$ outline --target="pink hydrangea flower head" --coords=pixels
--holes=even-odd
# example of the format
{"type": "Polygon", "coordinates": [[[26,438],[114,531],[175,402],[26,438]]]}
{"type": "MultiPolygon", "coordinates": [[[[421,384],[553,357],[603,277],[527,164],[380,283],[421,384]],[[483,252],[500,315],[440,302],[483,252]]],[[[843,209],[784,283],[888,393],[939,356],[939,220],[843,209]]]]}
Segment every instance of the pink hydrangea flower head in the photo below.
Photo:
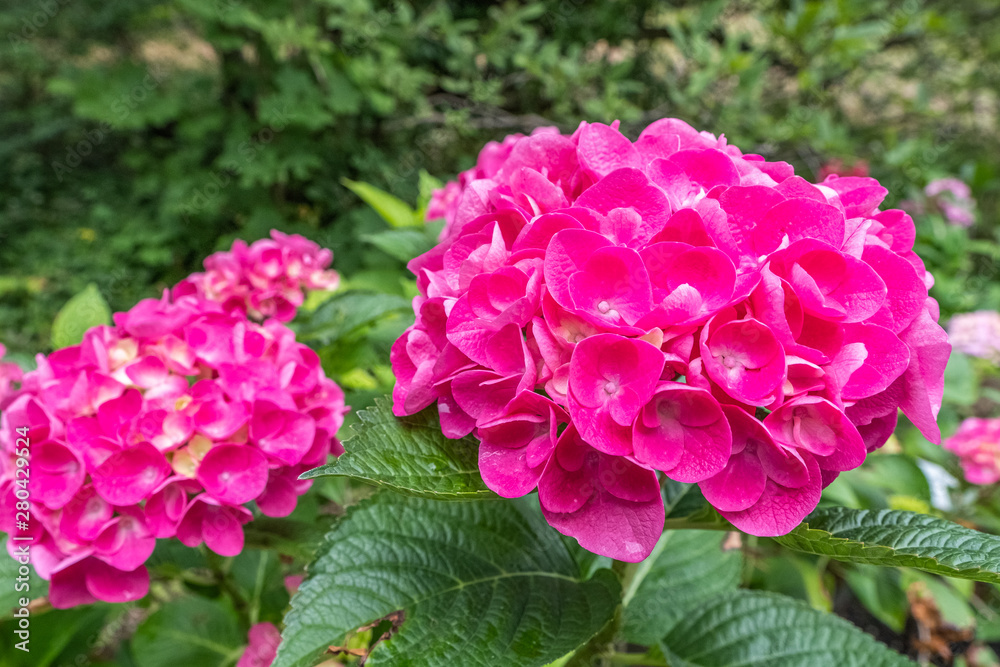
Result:
{"type": "Polygon", "coordinates": [[[733,524],[756,535],[786,534],[816,506],[824,484],[859,464],[891,435],[900,408],[929,439],[940,440],[936,422],[950,346],[927,291],[934,282],[913,250],[916,228],[904,211],[879,209],[888,191],[865,173],[829,174],[817,185],[797,176],[789,164],[765,161],[675,118],[653,122],[633,141],[614,124],[584,123],[569,137],[548,127],[486,146],[476,166],[436,193],[428,214],[447,219],[440,245],[409,263],[421,294],[414,299],[415,322],[392,347],[395,414],[409,415],[436,403],[445,436],[478,436],[480,469],[487,486],[508,498],[535,490],[549,523],[599,554],[630,560],[644,559],[661,533],[664,507],[656,489],[658,476],[701,485],[705,496],[733,524]]]}
{"type": "Polygon", "coordinates": [[[969,418],[962,422],[955,434],[945,440],[943,446],[958,456],[966,478],[970,483],[984,485],[994,484],[1000,481],[1000,418],[987,419],[969,418]]]}
{"type": "MultiPolygon", "coordinates": [[[[343,392],[323,372],[316,354],[295,340],[295,334],[276,317],[261,323],[251,321],[243,310],[179,289],[158,299],[147,299],[115,317],[115,326],[90,329],[80,344],[38,357],[38,368],[20,377],[21,387],[8,397],[0,420],[0,506],[12,509],[0,518],[0,530],[17,536],[12,520],[15,497],[15,461],[28,440],[31,460],[30,494],[33,564],[41,577],[49,579],[51,604],[61,608],[102,600],[112,602],[140,599],[147,591],[150,578],[144,566],[158,539],[175,537],[188,546],[203,544],[225,557],[239,554],[244,544],[243,526],[254,516],[245,505],[253,501],[265,515],[286,516],[311,484],[297,477],[342,450],[335,437],[346,411],[343,392]]],[[[235,244],[237,257],[215,257],[209,272],[221,284],[229,273],[262,282],[293,279],[310,290],[325,285],[330,257],[303,239],[276,234],[266,245],[235,244]],[[241,273],[232,267],[251,267],[250,273],[241,273]]]]}
{"type": "Polygon", "coordinates": [[[955,348],[966,354],[989,360],[995,364],[1000,365],[1000,312],[984,310],[954,315],[948,323],[948,336],[951,343],[955,348]]]}
{"type": "Polygon", "coordinates": [[[238,239],[229,251],[216,252],[205,260],[205,272],[192,274],[173,289],[173,297],[195,295],[221,304],[226,312],[243,312],[256,320],[273,317],[283,322],[291,321],[304,300],[303,290],[335,290],[339,283],[339,275],[329,268],[332,261],[332,252],[299,235],[289,235],[272,229],[271,239],[262,239],[249,245],[238,239]]]}

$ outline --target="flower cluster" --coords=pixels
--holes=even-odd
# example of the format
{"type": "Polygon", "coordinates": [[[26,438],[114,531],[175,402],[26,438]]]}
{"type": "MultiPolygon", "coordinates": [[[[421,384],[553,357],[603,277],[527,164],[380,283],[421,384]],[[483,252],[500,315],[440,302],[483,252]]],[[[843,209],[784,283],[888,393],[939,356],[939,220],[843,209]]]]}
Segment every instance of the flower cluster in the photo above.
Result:
{"type": "Polygon", "coordinates": [[[954,435],[946,439],[943,446],[954,453],[959,457],[966,478],[970,483],[983,485],[994,484],[1000,481],[1000,418],[989,419],[969,418],[964,420],[954,435]]]}
{"type": "Polygon", "coordinates": [[[948,333],[950,341],[955,348],[966,354],[986,359],[1000,366],[1000,312],[984,310],[954,315],[948,323],[948,333]]]}
{"type": "Polygon", "coordinates": [[[975,201],[972,197],[970,187],[964,182],[955,178],[942,178],[930,182],[925,188],[924,193],[930,201],[944,216],[953,225],[964,227],[971,227],[975,221],[975,201]]]}
{"type": "Polygon", "coordinates": [[[338,285],[339,275],[329,268],[333,253],[298,235],[288,235],[272,229],[270,239],[259,240],[248,246],[243,240],[236,240],[230,251],[217,252],[205,260],[205,272],[193,274],[173,288],[172,294],[175,298],[192,295],[223,304],[225,311],[244,313],[257,320],[272,316],[282,322],[290,321],[304,301],[303,289],[316,290],[334,290],[338,285]]]}
{"type": "Polygon", "coordinates": [[[679,482],[699,483],[705,497],[735,526],[758,535],[785,534],[816,506],[825,483],[859,464],[893,432],[899,407],[930,439],[940,440],[936,419],[950,347],[927,289],[934,282],[912,250],[915,232],[912,219],[900,210],[878,210],[886,191],[871,177],[828,178],[818,186],[797,177],[787,163],[765,161],[672,118],[650,124],[633,144],[613,126],[583,123],[570,137],[548,128],[488,146],[476,168],[445,188],[437,203],[448,221],[445,241],[410,263],[421,293],[413,302],[417,320],[393,346],[395,413],[412,414],[436,402],[445,436],[478,436],[480,471],[487,485],[503,497],[519,496],[536,489],[549,523],[594,552],[629,561],[645,558],[660,534],[665,515],[657,472],[679,482]]]}
{"type": "Polygon", "coordinates": [[[241,552],[244,542],[243,525],[252,519],[250,500],[267,516],[288,516],[309,485],[297,476],[341,451],[335,436],[346,410],[341,389],[323,373],[318,356],[275,318],[258,324],[221,304],[195,295],[164,297],[145,300],[115,317],[115,325],[90,328],[81,343],[38,358],[38,369],[25,374],[21,388],[4,409],[0,429],[0,531],[32,538],[32,562],[40,576],[50,580],[50,602],[59,609],[100,600],[115,602],[139,599],[148,591],[149,575],[144,565],[158,538],[176,537],[188,547],[202,544],[225,557],[241,552]],[[25,501],[11,462],[26,440],[30,448],[30,520],[19,526],[15,521],[17,503],[25,501]]]}

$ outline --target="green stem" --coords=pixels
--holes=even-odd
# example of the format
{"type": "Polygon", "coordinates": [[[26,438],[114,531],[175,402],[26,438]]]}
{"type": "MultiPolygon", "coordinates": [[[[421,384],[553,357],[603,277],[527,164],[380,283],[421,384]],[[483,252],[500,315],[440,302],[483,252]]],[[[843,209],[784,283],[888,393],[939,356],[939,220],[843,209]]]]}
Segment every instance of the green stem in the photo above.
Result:
{"type": "Polygon", "coordinates": [[[652,657],[647,654],[626,653],[614,652],[605,657],[615,665],[632,665],[648,667],[670,667],[666,661],[660,658],[652,657]]]}
{"type": "Polygon", "coordinates": [[[618,576],[621,586],[623,592],[627,593],[631,588],[632,582],[641,563],[633,563],[621,561],[614,561],[611,569],[618,576]]]}
{"type": "Polygon", "coordinates": [[[622,581],[622,605],[627,608],[639,587],[653,566],[669,540],[674,533],[665,530],[661,535],[649,556],[640,563],[634,564],[629,581],[622,581]]]}

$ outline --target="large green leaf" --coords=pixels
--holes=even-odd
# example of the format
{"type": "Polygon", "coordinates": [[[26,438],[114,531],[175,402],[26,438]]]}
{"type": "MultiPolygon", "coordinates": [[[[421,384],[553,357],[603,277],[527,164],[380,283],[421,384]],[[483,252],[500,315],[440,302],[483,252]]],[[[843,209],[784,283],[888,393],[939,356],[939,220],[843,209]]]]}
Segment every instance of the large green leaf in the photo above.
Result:
{"type": "Polygon", "coordinates": [[[29,619],[27,653],[15,647],[23,641],[14,631],[20,629],[20,619],[10,618],[0,622],[0,634],[4,639],[0,643],[0,664],[4,667],[62,667],[66,665],[91,664],[80,662],[81,658],[86,658],[94,649],[103,627],[113,618],[129,607],[124,606],[114,607],[103,602],[64,610],[50,609],[42,613],[33,613],[29,619]]]}
{"type": "Polygon", "coordinates": [[[95,284],[89,284],[84,290],[70,298],[57,314],[53,322],[51,337],[53,347],[57,349],[78,344],[82,339],[85,332],[91,327],[104,324],[110,324],[112,320],[110,309],[95,284]]]}
{"type": "Polygon", "coordinates": [[[478,471],[478,442],[472,435],[455,441],[442,435],[436,407],[432,406],[414,415],[398,418],[392,414],[391,400],[387,397],[375,400],[375,406],[359,413],[360,424],[352,427],[353,435],[344,442],[345,452],[334,462],[302,474],[303,479],[332,475],[349,476],[408,494],[444,500],[464,500],[493,496],[492,492],[483,483],[478,471]]]}
{"type": "Polygon", "coordinates": [[[507,667],[546,665],[589,640],[611,620],[619,600],[619,586],[611,571],[602,570],[590,580],[581,580],[577,566],[560,538],[528,501],[486,500],[463,503],[445,503],[384,492],[355,506],[327,537],[327,543],[292,602],[275,667],[306,667],[329,645],[341,643],[350,631],[402,609],[405,619],[396,636],[374,648],[368,666],[421,667],[429,665],[503,665],[507,667]]]}
{"type": "Polygon", "coordinates": [[[625,608],[623,633],[626,639],[637,644],[653,644],[665,634],[669,627],[701,602],[717,594],[738,588],[742,563],[741,552],[737,549],[723,551],[722,546],[726,533],[692,530],[669,530],[664,532],[650,556],[639,565],[624,595],[625,608]]]}
{"type": "Polygon", "coordinates": [[[785,546],[799,551],[827,556],[838,560],[887,566],[906,566],[948,576],[1000,584],[1000,537],[969,529],[939,518],[911,512],[888,510],[860,510],[838,507],[818,509],[807,517],[806,521],[790,533],[775,539],[785,546]]]}
{"type": "Polygon", "coordinates": [[[405,263],[431,249],[436,243],[436,239],[428,234],[425,229],[395,229],[363,236],[362,238],[387,254],[405,263]]]}
{"type": "Polygon", "coordinates": [[[412,306],[409,300],[397,295],[365,291],[348,291],[336,294],[322,303],[315,311],[295,324],[298,341],[309,343],[314,341],[324,345],[344,338],[366,326],[370,326],[382,319],[393,315],[406,314],[412,316],[412,306]]]}
{"type": "Polygon", "coordinates": [[[235,613],[229,604],[192,596],[175,599],[167,603],[148,618],[140,625],[133,639],[133,652],[137,667],[173,667],[180,665],[207,667],[223,667],[235,664],[244,650],[247,639],[239,630],[235,613]]]}
{"type": "Polygon", "coordinates": [[[263,549],[294,557],[309,558],[314,555],[324,535],[324,531],[330,527],[330,517],[320,517],[310,522],[284,518],[276,518],[261,516],[248,524],[244,530],[246,546],[263,549]]]}
{"type": "Polygon", "coordinates": [[[758,667],[915,667],[915,663],[885,646],[844,619],[813,609],[803,602],[772,593],[744,590],[727,593],[708,600],[689,612],[660,642],[670,667],[721,667],[725,666],[758,667]]]}
{"type": "Polygon", "coordinates": [[[421,225],[422,221],[414,210],[403,201],[391,194],[364,182],[354,181],[345,178],[341,180],[342,184],[358,196],[370,206],[388,223],[394,227],[409,227],[421,225]]]}

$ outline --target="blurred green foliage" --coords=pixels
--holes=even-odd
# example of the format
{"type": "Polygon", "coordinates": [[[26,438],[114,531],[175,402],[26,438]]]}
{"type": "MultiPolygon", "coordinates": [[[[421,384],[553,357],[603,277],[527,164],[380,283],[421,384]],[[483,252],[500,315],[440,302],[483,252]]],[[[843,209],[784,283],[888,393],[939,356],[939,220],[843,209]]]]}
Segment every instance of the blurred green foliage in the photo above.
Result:
{"type": "Polygon", "coordinates": [[[0,14],[0,339],[18,353],[47,350],[53,314],[92,281],[115,311],[125,309],[197,269],[203,256],[237,238],[258,239],[273,227],[305,234],[336,251],[336,267],[346,275],[402,294],[396,261],[366,239],[388,226],[345,187],[346,179],[370,183],[408,202],[416,201],[422,169],[444,179],[470,164],[484,141],[549,123],[570,132],[580,120],[620,121],[633,137],[646,123],[669,114],[726,137],[746,150],[793,162],[801,173],[814,178],[827,160],[862,161],[891,189],[891,202],[910,197],[934,177],[956,174],[972,185],[982,215],[970,241],[963,231],[928,225],[921,229],[921,247],[939,278],[937,293],[945,312],[1000,305],[995,252],[1000,144],[997,128],[1000,45],[994,38],[1000,7],[980,2],[859,0],[686,2],[550,0],[504,3],[350,0],[31,0],[6,4],[0,14]]]}

